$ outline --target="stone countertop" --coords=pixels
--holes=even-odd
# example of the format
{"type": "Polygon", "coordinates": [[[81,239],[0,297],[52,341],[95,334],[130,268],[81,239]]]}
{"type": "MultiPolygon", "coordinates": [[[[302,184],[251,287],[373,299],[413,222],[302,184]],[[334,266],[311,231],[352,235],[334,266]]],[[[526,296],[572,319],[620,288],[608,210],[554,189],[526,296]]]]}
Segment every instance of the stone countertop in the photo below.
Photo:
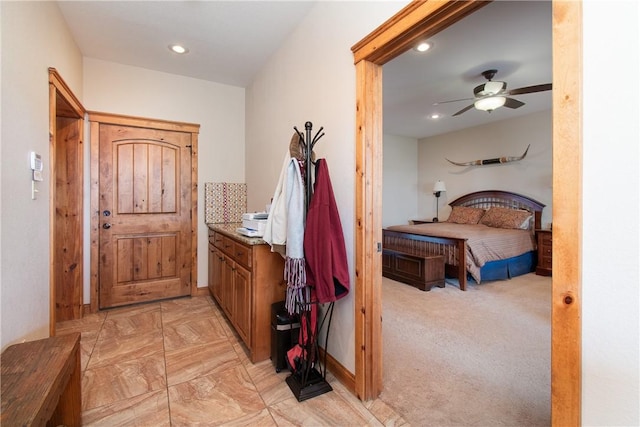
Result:
{"type": "Polygon", "coordinates": [[[235,223],[211,223],[207,224],[209,229],[215,231],[233,238],[246,244],[250,245],[254,245],[267,244],[262,238],[258,237],[248,237],[237,233],[236,229],[242,227],[242,223],[237,222],[235,223]]]}

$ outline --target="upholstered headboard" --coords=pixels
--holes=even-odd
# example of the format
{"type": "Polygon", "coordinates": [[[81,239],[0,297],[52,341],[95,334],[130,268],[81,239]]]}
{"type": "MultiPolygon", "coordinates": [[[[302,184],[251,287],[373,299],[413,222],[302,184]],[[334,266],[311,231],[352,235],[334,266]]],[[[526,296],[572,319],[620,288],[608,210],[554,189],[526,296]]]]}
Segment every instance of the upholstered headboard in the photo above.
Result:
{"type": "Polygon", "coordinates": [[[449,203],[450,206],[460,206],[473,207],[485,209],[492,207],[501,207],[513,209],[522,209],[527,210],[533,213],[532,219],[533,223],[531,229],[533,230],[541,228],[541,221],[542,211],[545,205],[529,197],[515,193],[498,190],[490,190],[486,191],[480,191],[467,194],[460,197],[449,203]]]}

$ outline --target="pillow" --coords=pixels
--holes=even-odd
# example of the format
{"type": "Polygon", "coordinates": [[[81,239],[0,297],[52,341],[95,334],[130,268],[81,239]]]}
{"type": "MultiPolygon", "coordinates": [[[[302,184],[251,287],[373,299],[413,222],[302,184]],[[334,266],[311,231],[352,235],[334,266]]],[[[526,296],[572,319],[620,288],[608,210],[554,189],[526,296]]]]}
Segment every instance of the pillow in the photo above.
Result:
{"type": "Polygon", "coordinates": [[[492,227],[510,229],[529,229],[529,223],[532,215],[530,211],[496,207],[492,207],[484,214],[479,223],[492,227]]]}
{"type": "Polygon", "coordinates": [[[452,223],[465,224],[477,224],[483,216],[485,212],[485,210],[481,208],[468,207],[462,206],[453,206],[450,214],[446,222],[452,223]]]}

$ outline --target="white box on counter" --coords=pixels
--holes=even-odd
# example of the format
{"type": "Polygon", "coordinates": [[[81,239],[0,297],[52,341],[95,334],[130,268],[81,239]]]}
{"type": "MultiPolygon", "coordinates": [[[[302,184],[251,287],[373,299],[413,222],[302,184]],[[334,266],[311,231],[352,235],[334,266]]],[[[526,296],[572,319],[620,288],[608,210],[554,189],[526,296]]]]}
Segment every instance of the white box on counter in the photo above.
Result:
{"type": "Polygon", "coordinates": [[[256,231],[258,230],[249,229],[244,227],[240,227],[236,229],[236,233],[249,237],[262,237],[263,233],[256,231]]]}
{"type": "Polygon", "coordinates": [[[251,230],[255,230],[260,233],[260,236],[262,236],[266,227],[266,224],[267,220],[265,219],[243,219],[242,224],[243,228],[249,229],[251,230]]]}

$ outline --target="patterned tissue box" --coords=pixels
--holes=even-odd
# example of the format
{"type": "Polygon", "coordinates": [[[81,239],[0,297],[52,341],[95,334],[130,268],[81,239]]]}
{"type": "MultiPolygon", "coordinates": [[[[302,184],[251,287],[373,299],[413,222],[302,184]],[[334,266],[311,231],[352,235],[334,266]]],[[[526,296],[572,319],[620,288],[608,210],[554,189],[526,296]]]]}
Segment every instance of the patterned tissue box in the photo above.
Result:
{"type": "Polygon", "coordinates": [[[242,214],[246,212],[247,206],[247,189],[245,183],[205,183],[205,221],[207,224],[212,223],[233,223],[242,221],[242,214]]]}

